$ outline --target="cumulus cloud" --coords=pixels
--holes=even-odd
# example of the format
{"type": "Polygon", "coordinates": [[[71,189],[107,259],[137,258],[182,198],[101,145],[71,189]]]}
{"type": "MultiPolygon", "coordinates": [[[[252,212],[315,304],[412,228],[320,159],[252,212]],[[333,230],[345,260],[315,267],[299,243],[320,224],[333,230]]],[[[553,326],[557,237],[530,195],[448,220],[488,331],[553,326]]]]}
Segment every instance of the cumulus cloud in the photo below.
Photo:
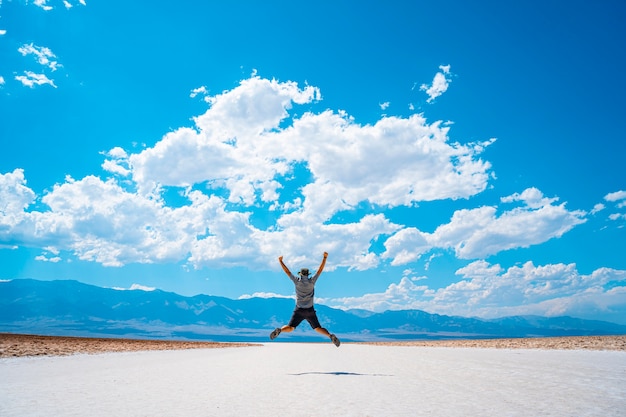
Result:
{"type": "MultiPolygon", "coordinates": [[[[538,190],[532,189],[533,199],[521,199],[526,204],[521,207],[517,207],[505,212],[498,217],[496,207],[484,207],[468,210],[462,210],[455,212],[449,224],[438,227],[433,236],[433,240],[438,246],[454,248],[456,255],[463,259],[481,258],[495,254],[503,250],[540,244],[550,239],[560,237],[574,227],[585,222],[585,212],[580,210],[568,211],[563,203],[557,205],[552,203],[557,199],[538,198],[538,190]]],[[[514,197],[503,201],[516,201],[518,197],[514,197]]]]}
{"type": "Polygon", "coordinates": [[[451,65],[442,65],[438,67],[441,71],[436,73],[432,82],[431,85],[423,84],[419,87],[421,91],[425,91],[428,96],[427,102],[430,103],[447,91],[448,88],[451,81],[450,72],[451,65]]]}
{"type": "Polygon", "coordinates": [[[143,263],[174,261],[182,259],[189,250],[189,242],[198,234],[205,233],[205,223],[190,224],[194,219],[195,206],[178,209],[170,209],[164,206],[162,202],[144,197],[124,190],[112,179],[104,181],[93,175],[78,181],[68,178],[64,184],[54,186],[53,190],[43,197],[42,201],[50,208],[50,212],[46,212],[32,218],[33,222],[40,221],[39,216],[54,223],[54,232],[67,249],[71,250],[82,260],[94,261],[109,266],[120,266],[130,262],[143,263]],[[184,218],[187,211],[188,217],[184,218]]]}
{"type": "Polygon", "coordinates": [[[48,11],[53,9],[53,7],[48,5],[48,0],[34,0],[33,3],[35,5],[43,9],[43,10],[48,11]]]}
{"type": "Polygon", "coordinates": [[[23,169],[15,169],[12,173],[0,174],[0,212],[3,228],[0,229],[0,232],[17,224],[25,215],[24,210],[35,201],[35,194],[31,189],[27,187],[23,169]]]}
{"type": "Polygon", "coordinates": [[[56,71],[59,66],[58,61],[54,60],[56,56],[49,48],[45,47],[37,46],[32,43],[30,44],[26,44],[20,47],[18,50],[23,56],[34,55],[36,59],[39,64],[48,68],[53,71],[56,71]]]}
{"type": "Polygon", "coordinates": [[[597,204],[596,203],[590,213],[592,214],[596,214],[601,211],[605,209],[606,207],[604,204],[600,203],[597,204]]]}
{"type": "Polygon", "coordinates": [[[275,180],[290,174],[296,164],[305,163],[316,180],[304,189],[308,204],[322,198],[325,206],[332,198],[323,198],[332,186],[334,201],[328,215],[340,208],[347,208],[365,199],[375,204],[395,206],[446,198],[466,198],[485,189],[490,173],[490,164],[475,157],[491,141],[465,145],[450,143],[447,136],[448,128],[438,123],[428,124],[423,117],[416,115],[406,118],[384,118],[374,125],[359,126],[344,115],[327,111],[320,114],[308,113],[292,120],[292,126],[280,130],[279,125],[287,116],[292,103],[303,104],[319,98],[319,90],[309,86],[301,90],[293,83],[281,83],[256,77],[244,81],[237,88],[211,98],[212,106],[206,113],[196,118],[196,129],[182,128],[168,134],[153,147],[130,156],[134,179],[142,191],[149,192],[160,185],[183,186],[204,182],[229,189],[229,202],[251,205],[260,197],[259,190],[265,187],[274,190],[280,185],[275,180]],[[336,202],[339,194],[343,202],[336,202]]]}
{"type": "Polygon", "coordinates": [[[480,260],[471,263],[455,272],[463,279],[437,290],[417,283],[415,279],[405,276],[396,284],[391,284],[384,292],[367,294],[363,296],[326,300],[327,304],[344,309],[355,308],[377,311],[407,309],[417,309],[439,314],[492,318],[515,315],[569,316],[582,317],[593,315],[609,321],[624,323],[626,308],[626,271],[607,268],[600,268],[587,275],[581,274],[574,264],[550,264],[536,267],[532,262],[504,269],[499,265],[480,260]]]}
{"type": "Polygon", "coordinates": [[[276,298],[295,299],[295,295],[283,295],[275,293],[269,292],[256,292],[252,294],[244,294],[237,298],[241,300],[243,299],[260,298],[276,298]]]}
{"type": "MultiPolygon", "coordinates": [[[[62,66],[58,61],[56,56],[49,47],[36,45],[32,42],[23,44],[18,48],[18,52],[23,56],[32,56],[41,67],[36,71],[24,71],[24,75],[19,75],[14,78],[25,86],[32,88],[37,85],[48,84],[56,88],[54,81],[44,72],[54,72],[62,66]]],[[[50,11],[55,8],[52,4],[56,4],[61,5],[67,9],[73,8],[74,5],[79,4],[85,7],[86,3],[85,0],[79,0],[78,2],[67,0],[35,0],[23,2],[28,6],[33,5],[45,11],[50,11]]],[[[5,35],[7,30],[1,29],[0,36],[5,35]]]]}
{"type": "Polygon", "coordinates": [[[273,142],[268,135],[286,116],[293,103],[305,103],[315,99],[318,90],[310,86],[301,91],[295,83],[288,83],[252,78],[241,83],[240,87],[209,98],[211,108],[204,114],[195,118],[196,129],[182,128],[168,134],[153,147],[130,156],[130,162],[133,168],[133,177],[142,192],[148,192],[160,185],[180,186],[185,187],[197,183],[208,182],[219,185],[225,184],[231,190],[230,201],[251,204],[256,199],[255,190],[261,187],[273,188],[277,186],[274,180],[276,174],[285,174],[290,168],[281,156],[280,146],[286,144],[273,142]]]}
{"type": "MultiPolygon", "coordinates": [[[[46,0],[34,0],[32,3],[36,6],[46,11],[54,10],[54,7],[50,4],[56,1],[46,0]]],[[[68,0],[61,0],[57,2],[60,3],[67,9],[73,8],[74,4],[68,0]]],[[[77,3],[83,6],[87,6],[85,0],[79,0],[77,3]]]]}
{"type": "Polygon", "coordinates": [[[134,291],[136,290],[148,292],[154,291],[157,289],[154,287],[146,286],[139,284],[134,283],[128,288],[117,287],[113,287],[112,289],[120,291],[134,291]]]}
{"type": "Polygon", "coordinates": [[[557,198],[546,198],[537,188],[530,188],[519,194],[515,194],[500,199],[505,203],[522,202],[523,205],[504,212],[499,216],[497,207],[485,206],[473,209],[464,209],[455,211],[449,223],[441,225],[432,233],[423,232],[415,228],[404,228],[385,241],[386,250],[382,256],[391,259],[392,265],[400,265],[415,261],[433,248],[452,249],[459,259],[475,259],[487,257],[509,249],[532,246],[559,237],[576,226],[585,222],[585,211],[567,211],[564,203],[556,205],[557,198]]]}
{"type": "Polygon", "coordinates": [[[191,98],[195,98],[196,96],[201,95],[203,98],[203,100],[208,102],[210,100],[208,91],[205,85],[200,87],[196,88],[191,91],[190,96],[191,98]]]}
{"type": "Polygon", "coordinates": [[[36,85],[43,85],[47,84],[52,86],[52,87],[56,88],[54,81],[50,79],[44,74],[38,74],[31,71],[25,71],[23,75],[15,76],[15,80],[19,81],[25,86],[32,88],[36,85]]]}
{"type": "Polygon", "coordinates": [[[55,247],[48,247],[44,248],[44,253],[35,257],[35,260],[38,261],[56,263],[60,262],[62,259],[59,255],[60,251],[55,247]]]}
{"type": "MultiPolygon", "coordinates": [[[[620,211],[626,207],[626,191],[619,191],[607,194],[604,198],[608,203],[614,203],[615,209],[620,211]]],[[[622,212],[613,212],[608,215],[608,218],[613,221],[626,220],[626,213],[622,212]]],[[[622,225],[617,227],[623,227],[623,223],[622,225]]]]}
{"type": "Polygon", "coordinates": [[[123,176],[128,176],[131,172],[129,167],[128,156],[126,152],[122,148],[118,147],[113,147],[110,151],[101,153],[111,159],[107,159],[102,163],[102,168],[106,171],[123,176]]]}
{"type": "Polygon", "coordinates": [[[55,263],[59,262],[62,260],[61,257],[56,256],[50,257],[49,257],[45,255],[39,255],[35,257],[35,260],[38,261],[48,262],[55,263]]]}
{"type": "Polygon", "coordinates": [[[618,208],[622,208],[626,207],[626,191],[619,191],[611,193],[610,193],[605,196],[605,200],[608,202],[615,202],[618,208]]]}
{"type": "Polygon", "coordinates": [[[500,200],[504,203],[508,203],[520,201],[525,203],[529,208],[534,209],[540,208],[550,204],[559,199],[557,198],[546,198],[538,189],[533,187],[525,190],[520,194],[516,193],[510,196],[504,197],[500,200]]]}
{"type": "Polygon", "coordinates": [[[504,250],[538,244],[559,236],[584,221],[584,212],[571,211],[532,188],[502,199],[503,204],[522,205],[499,214],[497,208],[489,206],[455,211],[450,221],[429,234],[391,221],[385,214],[387,209],[402,206],[413,207],[423,201],[468,199],[484,190],[493,176],[490,164],[479,156],[494,140],[463,144],[449,140],[449,126],[438,122],[429,123],[421,114],[408,117],[383,117],[372,125],[360,125],[342,111],[306,112],[298,117],[289,115],[293,106],[314,103],[322,98],[318,88],[251,76],[234,89],[209,97],[209,110],[195,118],[195,126],[171,131],[154,144],[138,153],[130,153],[117,146],[104,153],[103,170],[116,175],[105,180],[93,175],[77,180],[70,177],[44,194],[36,211],[29,208],[36,194],[26,186],[23,170],[16,170],[1,177],[6,186],[2,201],[5,207],[0,216],[2,241],[37,247],[54,246],[85,260],[113,267],[127,264],[186,261],[195,268],[242,266],[257,269],[276,268],[272,260],[278,252],[298,263],[315,263],[313,256],[326,250],[334,252],[327,269],[367,270],[378,266],[383,258],[395,265],[408,264],[434,248],[452,249],[460,259],[481,258],[504,250]],[[343,213],[354,213],[363,203],[372,209],[348,221],[336,220],[343,213]],[[173,188],[181,198],[175,206],[168,205],[163,193],[173,188]],[[269,219],[259,225],[253,213],[263,211],[269,219]],[[385,244],[385,252],[373,249],[374,240],[385,244]]]}

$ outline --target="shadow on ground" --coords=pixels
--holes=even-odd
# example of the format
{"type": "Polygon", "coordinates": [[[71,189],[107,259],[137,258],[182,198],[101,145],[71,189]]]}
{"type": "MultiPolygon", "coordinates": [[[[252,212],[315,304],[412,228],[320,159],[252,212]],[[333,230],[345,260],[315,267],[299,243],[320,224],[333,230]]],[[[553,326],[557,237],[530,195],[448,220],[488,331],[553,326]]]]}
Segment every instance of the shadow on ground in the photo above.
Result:
{"type": "Polygon", "coordinates": [[[366,374],[350,372],[302,372],[304,373],[288,374],[291,375],[295,376],[310,375],[325,375],[346,376],[392,376],[394,375],[382,374],[366,374]]]}

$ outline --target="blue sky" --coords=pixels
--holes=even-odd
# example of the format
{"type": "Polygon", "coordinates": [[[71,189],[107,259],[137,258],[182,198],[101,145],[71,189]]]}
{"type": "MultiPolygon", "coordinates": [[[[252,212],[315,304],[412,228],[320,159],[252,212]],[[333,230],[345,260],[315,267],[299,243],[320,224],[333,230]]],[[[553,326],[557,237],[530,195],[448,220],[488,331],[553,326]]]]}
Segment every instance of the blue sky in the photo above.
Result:
{"type": "Polygon", "coordinates": [[[378,310],[415,308],[434,313],[490,318],[517,314],[564,315],[626,323],[626,240],[625,109],[626,6],[620,1],[473,2],[453,1],[197,2],[2,0],[0,10],[0,278],[71,279],[111,288],[158,288],[187,295],[202,293],[229,297],[292,296],[292,285],[280,270],[276,258],[282,254],[288,266],[316,268],[324,251],[330,252],[325,272],[317,287],[318,302],[341,308],[378,310]]]}

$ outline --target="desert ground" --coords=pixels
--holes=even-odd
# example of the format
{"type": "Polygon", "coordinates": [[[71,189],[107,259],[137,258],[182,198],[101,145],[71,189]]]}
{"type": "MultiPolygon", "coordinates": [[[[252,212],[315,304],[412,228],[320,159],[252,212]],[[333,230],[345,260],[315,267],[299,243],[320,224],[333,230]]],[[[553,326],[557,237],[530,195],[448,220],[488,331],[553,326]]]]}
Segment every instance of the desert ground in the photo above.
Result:
{"type": "Polygon", "coordinates": [[[23,347],[37,338],[26,338],[10,349],[13,354],[31,354],[0,358],[0,417],[69,416],[199,416],[292,416],[460,416],[622,416],[626,406],[626,355],[623,338],[566,338],[560,341],[546,340],[541,348],[536,338],[524,348],[522,340],[502,341],[480,341],[481,348],[456,341],[457,348],[446,342],[384,344],[344,343],[338,349],[331,342],[309,343],[269,342],[246,347],[235,344],[196,344],[105,341],[106,349],[93,340],[63,339],[65,348],[50,354],[52,338],[43,340],[49,349],[23,347]],[[168,350],[145,350],[158,345],[168,350]]]}
{"type": "MultiPolygon", "coordinates": [[[[94,354],[108,352],[118,352],[164,350],[181,350],[252,346],[256,344],[151,340],[102,338],[87,338],[44,336],[0,333],[0,358],[31,356],[60,356],[76,354],[94,354]]],[[[415,341],[395,342],[368,342],[367,344],[382,346],[477,348],[522,349],[595,350],[603,350],[626,351],[626,335],[622,336],[587,336],[539,338],[464,340],[415,341]]]]}
{"type": "Polygon", "coordinates": [[[0,333],[0,358],[11,357],[36,356],[62,356],[76,354],[93,354],[109,352],[118,352],[166,350],[206,349],[213,348],[236,347],[250,346],[250,344],[244,343],[191,342],[187,341],[156,340],[127,339],[119,338],[93,338],[46,336],[18,334],[0,333]]]}
{"type": "Polygon", "coordinates": [[[413,341],[399,342],[373,342],[372,344],[385,346],[386,345],[405,346],[438,347],[465,348],[486,348],[509,349],[546,349],[569,350],[603,350],[626,351],[626,335],[622,336],[577,336],[565,337],[531,338],[497,339],[466,340],[413,341]]]}

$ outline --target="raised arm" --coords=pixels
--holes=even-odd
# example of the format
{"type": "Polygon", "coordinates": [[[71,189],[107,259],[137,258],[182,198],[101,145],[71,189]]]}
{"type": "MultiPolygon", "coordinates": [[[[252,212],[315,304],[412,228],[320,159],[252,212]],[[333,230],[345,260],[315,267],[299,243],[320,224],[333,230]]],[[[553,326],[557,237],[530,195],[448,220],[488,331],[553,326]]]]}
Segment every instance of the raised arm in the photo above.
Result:
{"type": "Polygon", "coordinates": [[[284,263],[283,261],[283,257],[281,254],[278,259],[282,268],[287,275],[291,278],[292,277],[292,273],[291,272],[288,268],[284,263]]]}
{"type": "Polygon", "coordinates": [[[322,272],[324,268],[328,256],[328,252],[324,252],[323,257],[323,259],[315,275],[315,276],[319,276],[322,272]]]}

